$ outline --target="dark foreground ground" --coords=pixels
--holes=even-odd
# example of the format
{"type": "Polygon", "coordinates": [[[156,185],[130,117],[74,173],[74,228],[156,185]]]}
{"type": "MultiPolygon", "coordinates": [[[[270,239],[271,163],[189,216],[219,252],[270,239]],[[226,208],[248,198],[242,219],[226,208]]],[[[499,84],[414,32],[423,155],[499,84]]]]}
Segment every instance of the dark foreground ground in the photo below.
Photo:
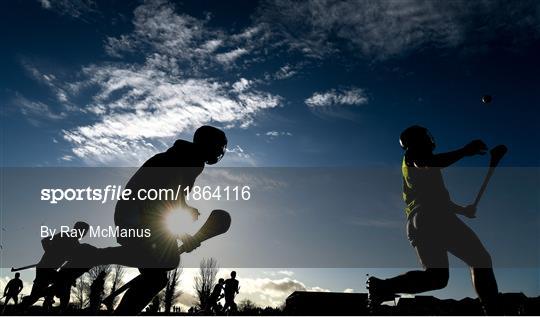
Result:
{"type": "MultiPolygon", "coordinates": [[[[294,292],[287,299],[283,309],[263,308],[252,306],[244,308],[235,315],[258,315],[262,316],[283,315],[395,315],[484,315],[477,299],[467,298],[460,300],[448,299],[444,300],[431,296],[417,296],[413,298],[397,298],[393,305],[382,305],[371,311],[367,308],[367,293],[333,293],[311,292],[294,292]]],[[[529,298],[522,293],[506,293],[499,296],[500,311],[497,315],[525,315],[536,316],[540,315],[540,297],[529,298]]],[[[24,315],[58,315],[56,309],[46,313],[40,306],[32,306],[24,315]]],[[[181,316],[192,315],[185,312],[172,313],[168,314],[160,312],[143,312],[142,315],[160,315],[181,316]]],[[[64,315],[89,315],[87,310],[70,309],[64,315]]],[[[18,315],[11,305],[6,307],[5,315],[18,315]]],[[[106,311],[99,311],[98,315],[111,315],[106,311]]],[[[196,313],[193,315],[205,315],[202,313],[196,313]]]]}
{"type": "MultiPolygon", "coordinates": [[[[288,315],[484,315],[478,299],[466,298],[459,300],[448,299],[444,300],[431,296],[417,296],[413,298],[398,298],[388,305],[382,305],[369,311],[367,303],[368,295],[364,293],[326,293],[304,292],[295,292],[287,298],[284,313],[288,315]]],[[[507,293],[499,295],[500,310],[497,315],[540,315],[540,297],[529,298],[522,293],[507,293]]]]}

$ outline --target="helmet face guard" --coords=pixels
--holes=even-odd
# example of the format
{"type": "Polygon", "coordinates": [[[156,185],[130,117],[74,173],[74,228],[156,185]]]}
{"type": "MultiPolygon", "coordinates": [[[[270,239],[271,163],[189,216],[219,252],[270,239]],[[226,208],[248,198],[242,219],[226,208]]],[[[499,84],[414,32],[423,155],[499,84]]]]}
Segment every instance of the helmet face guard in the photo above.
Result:
{"type": "Polygon", "coordinates": [[[216,149],[213,151],[212,152],[214,153],[209,153],[208,158],[205,163],[209,165],[211,165],[215,164],[221,160],[225,154],[227,146],[227,144],[223,145],[218,145],[216,149]]]}

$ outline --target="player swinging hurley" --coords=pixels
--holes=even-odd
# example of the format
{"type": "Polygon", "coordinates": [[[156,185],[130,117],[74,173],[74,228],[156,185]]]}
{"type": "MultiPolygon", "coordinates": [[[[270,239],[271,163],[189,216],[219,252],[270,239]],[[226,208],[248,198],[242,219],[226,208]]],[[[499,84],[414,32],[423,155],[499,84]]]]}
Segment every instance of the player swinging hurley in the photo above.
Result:
{"type": "Polygon", "coordinates": [[[490,171],[475,203],[464,208],[452,202],[443,181],[441,169],[450,166],[462,158],[485,153],[488,147],[480,140],[475,140],[458,150],[446,153],[434,154],[435,142],[427,129],[420,126],[412,126],[403,131],[400,137],[400,142],[405,152],[402,165],[403,179],[403,197],[406,204],[407,224],[408,237],[424,267],[424,271],[413,271],[388,279],[368,278],[368,287],[371,306],[375,306],[384,301],[392,300],[395,293],[419,293],[443,288],[447,285],[449,274],[448,251],[470,265],[473,284],[484,309],[487,314],[498,313],[496,299],[498,289],[494,274],[490,255],[477,236],[456,214],[460,214],[473,219],[476,213],[476,206],[495,166],[505,152],[505,148],[499,147],[491,151],[492,159],[490,171]]]}

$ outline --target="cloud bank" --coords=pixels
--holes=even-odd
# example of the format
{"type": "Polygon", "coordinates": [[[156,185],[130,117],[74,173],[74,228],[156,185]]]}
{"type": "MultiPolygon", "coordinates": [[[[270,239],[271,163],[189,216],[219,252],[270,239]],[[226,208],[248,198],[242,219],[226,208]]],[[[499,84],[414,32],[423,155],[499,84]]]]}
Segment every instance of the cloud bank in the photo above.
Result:
{"type": "Polygon", "coordinates": [[[208,28],[204,21],[176,12],[174,5],[163,1],[147,1],[134,10],[133,32],[106,39],[105,50],[113,57],[120,58],[142,52],[145,61],[140,63],[113,62],[90,65],[83,68],[80,86],[94,90],[90,103],[83,108],[94,117],[94,123],[63,130],[63,138],[71,144],[74,155],[88,162],[96,164],[138,164],[141,160],[164,148],[183,132],[191,132],[202,124],[212,124],[229,128],[235,126],[245,128],[252,123],[256,114],[265,109],[280,106],[280,97],[257,89],[251,80],[242,77],[233,83],[222,78],[207,75],[206,70],[222,66],[232,67],[234,63],[250,50],[249,39],[256,30],[248,29],[238,35],[208,28]],[[238,46],[232,49],[225,47],[224,42],[238,46]]]}
{"type": "Polygon", "coordinates": [[[293,5],[288,0],[271,0],[265,2],[259,10],[257,21],[267,26],[266,30],[282,41],[275,41],[314,58],[324,58],[344,48],[362,57],[378,60],[382,60],[407,54],[424,48],[477,48],[491,41],[506,37],[508,49],[516,45],[530,45],[532,39],[540,39],[540,3],[536,1],[447,1],[413,0],[388,1],[372,0],[358,1],[310,0],[298,2],[293,5]]]}

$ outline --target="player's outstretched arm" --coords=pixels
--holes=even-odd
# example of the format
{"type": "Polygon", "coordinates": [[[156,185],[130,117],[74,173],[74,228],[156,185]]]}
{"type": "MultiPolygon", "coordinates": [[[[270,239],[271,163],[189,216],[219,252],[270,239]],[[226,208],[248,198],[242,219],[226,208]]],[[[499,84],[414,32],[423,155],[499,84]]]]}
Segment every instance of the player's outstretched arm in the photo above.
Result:
{"type": "Polygon", "coordinates": [[[436,154],[420,159],[414,161],[420,167],[439,167],[444,168],[449,166],[455,163],[463,158],[467,156],[480,155],[484,155],[487,150],[487,146],[483,141],[479,140],[474,140],[466,145],[462,148],[457,150],[443,153],[436,154]]]}

